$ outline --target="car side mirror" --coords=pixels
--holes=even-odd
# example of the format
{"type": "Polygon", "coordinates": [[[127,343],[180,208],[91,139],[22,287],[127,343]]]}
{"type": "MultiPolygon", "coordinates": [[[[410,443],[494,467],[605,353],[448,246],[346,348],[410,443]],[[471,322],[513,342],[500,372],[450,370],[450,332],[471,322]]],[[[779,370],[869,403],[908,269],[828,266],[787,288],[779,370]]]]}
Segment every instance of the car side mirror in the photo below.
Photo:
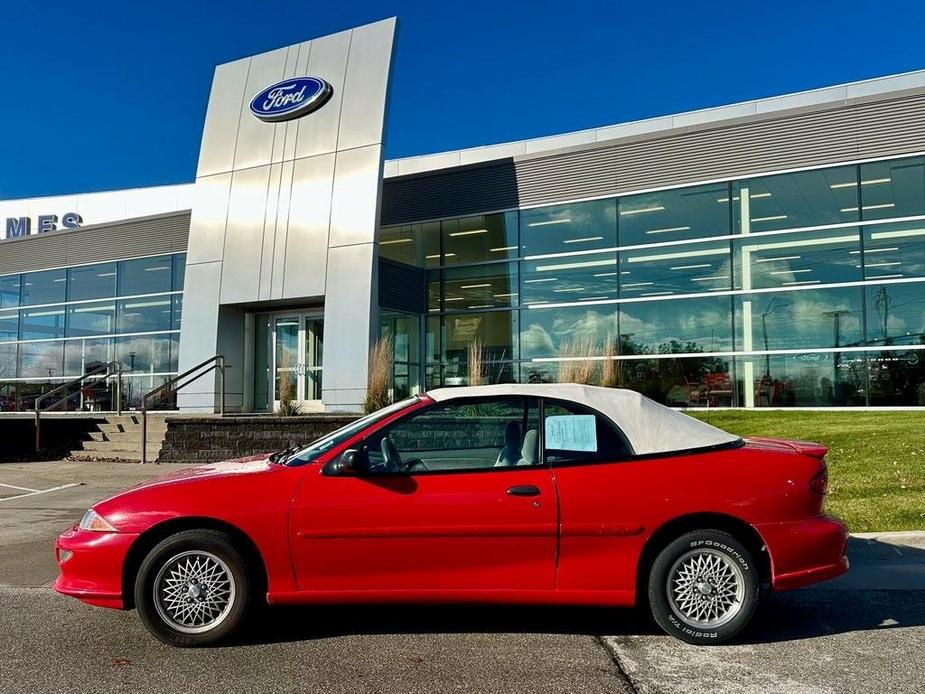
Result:
{"type": "Polygon", "coordinates": [[[363,470],[362,461],[362,449],[355,449],[351,448],[346,450],[337,457],[330,461],[323,467],[322,472],[324,475],[337,476],[354,476],[362,474],[363,470]]]}

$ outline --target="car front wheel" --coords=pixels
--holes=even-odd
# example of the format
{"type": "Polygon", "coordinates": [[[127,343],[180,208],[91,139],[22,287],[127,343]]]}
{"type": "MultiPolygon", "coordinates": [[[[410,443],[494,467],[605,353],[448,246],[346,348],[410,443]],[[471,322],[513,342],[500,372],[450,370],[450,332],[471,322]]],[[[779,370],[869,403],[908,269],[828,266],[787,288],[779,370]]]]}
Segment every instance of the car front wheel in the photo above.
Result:
{"type": "Polygon", "coordinates": [[[719,644],[734,638],[748,623],[756,610],[760,582],[757,565],[746,547],[729,533],[716,530],[699,530],[687,533],[673,541],[657,555],[649,575],[648,596],[654,620],[667,633],[691,644],[719,644]]]}
{"type": "Polygon", "coordinates": [[[152,549],[141,564],[135,584],[135,603],[142,621],[151,633],[161,641],[176,646],[196,646],[213,644],[229,636],[243,620],[249,603],[249,586],[245,562],[227,534],[213,530],[187,530],[166,538],[152,549]]]}

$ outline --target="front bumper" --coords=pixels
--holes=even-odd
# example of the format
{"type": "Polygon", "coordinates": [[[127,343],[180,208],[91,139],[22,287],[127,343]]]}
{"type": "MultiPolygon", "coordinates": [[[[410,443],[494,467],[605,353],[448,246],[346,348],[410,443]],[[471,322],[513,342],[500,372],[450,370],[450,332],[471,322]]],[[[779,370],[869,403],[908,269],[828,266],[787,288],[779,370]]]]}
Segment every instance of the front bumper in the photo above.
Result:
{"type": "Polygon", "coordinates": [[[87,604],[118,609],[125,609],[122,588],[122,573],[125,559],[130,547],[138,535],[113,532],[95,532],[82,530],[76,524],[59,536],[55,545],[55,553],[60,573],[52,586],[55,591],[79,599],[87,604]]]}
{"type": "Polygon", "coordinates": [[[767,545],[772,565],[772,590],[779,591],[803,587],[839,576],[848,570],[848,560],[845,554],[848,535],[846,526],[838,520],[825,516],[793,522],[763,524],[755,526],[767,545]]]}

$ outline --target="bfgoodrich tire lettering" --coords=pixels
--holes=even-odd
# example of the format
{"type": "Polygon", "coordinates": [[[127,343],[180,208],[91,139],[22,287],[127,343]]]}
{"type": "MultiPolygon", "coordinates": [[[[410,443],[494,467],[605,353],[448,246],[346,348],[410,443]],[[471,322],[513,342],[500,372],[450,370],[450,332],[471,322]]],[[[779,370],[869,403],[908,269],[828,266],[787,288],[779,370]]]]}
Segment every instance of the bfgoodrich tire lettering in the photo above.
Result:
{"type": "Polygon", "coordinates": [[[648,599],[654,619],[665,632],[689,644],[719,644],[732,639],[748,624],[756,609],[760,584],[757,566],[749,551],[732,535],[722,531],[706,529],[686,533],[669,544],[658,554],[651,569],[648,582],[648,599]]]}
{"type": "Polygon", "coordinates": [[[243,620],[249,607],[250,587],[245,562],[227,534],[212,530],[187,530],[166,538],[152,549],[141,564],[134,587],[135,602],[140,618],[148,630],[159,640],[174,646],[197,646],[213,644],[227,638],[243,620]]]}

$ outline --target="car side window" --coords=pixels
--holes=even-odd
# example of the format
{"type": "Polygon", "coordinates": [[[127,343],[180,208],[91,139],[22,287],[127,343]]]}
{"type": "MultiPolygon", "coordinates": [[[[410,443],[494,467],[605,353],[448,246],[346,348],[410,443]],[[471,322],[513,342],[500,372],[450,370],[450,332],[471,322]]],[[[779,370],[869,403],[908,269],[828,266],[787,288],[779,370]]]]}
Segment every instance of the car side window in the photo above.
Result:
{"type": "Polygon", "coordinates": [[[589,408],[566,402],[544,401],[544,449],[546,462],[553,464],[560,463],[620,460],[628,457],[631,452],[624,438],[609,420],[589,408]]]}
{"type": "Polygon", "coordinates": [[[366,466],[369,474],[416,474],[536,466],[540,465],[538,401],[534,398],[506,397],[463,400],[439,404],[411,415],[365,439],[366,466]]]}

